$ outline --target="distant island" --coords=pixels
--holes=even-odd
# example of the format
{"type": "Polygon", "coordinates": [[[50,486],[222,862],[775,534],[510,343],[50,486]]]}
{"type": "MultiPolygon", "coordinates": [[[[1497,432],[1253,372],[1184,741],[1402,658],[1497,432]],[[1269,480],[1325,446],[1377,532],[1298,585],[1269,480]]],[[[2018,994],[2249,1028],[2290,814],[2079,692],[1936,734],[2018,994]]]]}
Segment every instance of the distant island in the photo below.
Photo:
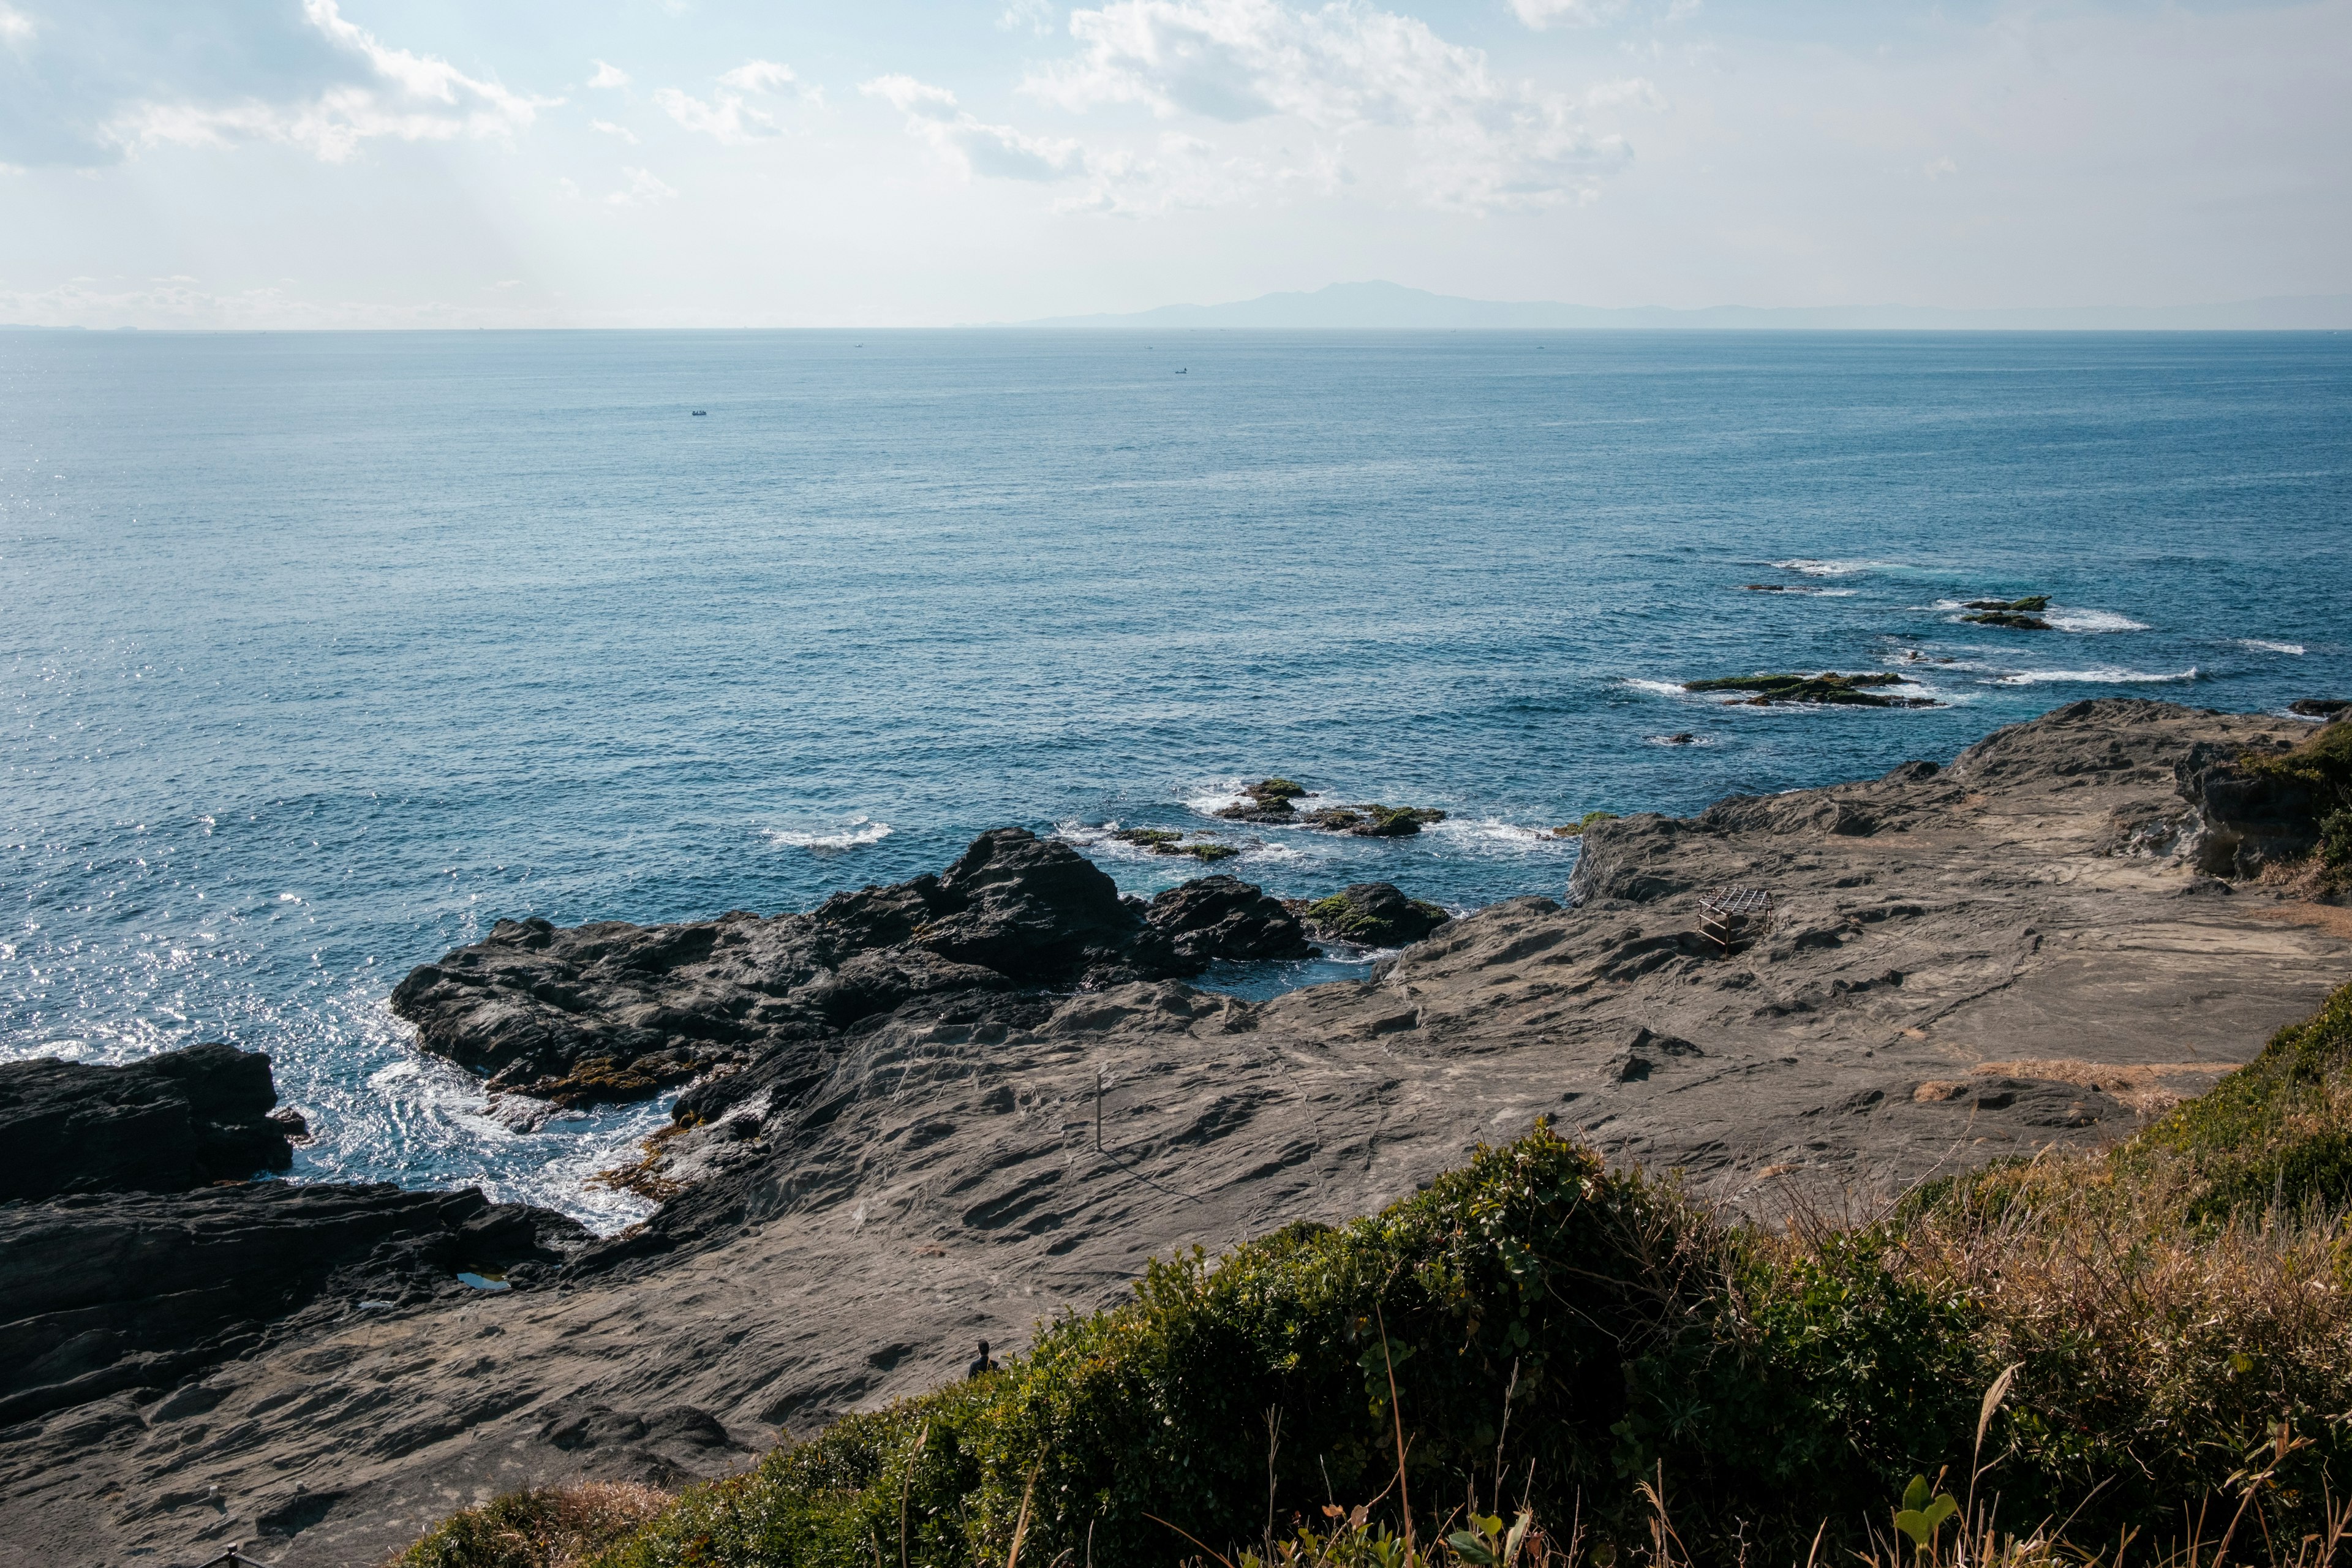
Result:
{"type": "Polygon", "coordinates": [[[1067,316],[990,325],[1037,329],[1474,330],[1632,329],[1956,331],[2322,331],[2352,329],[2352,295],[2275,297],[2218,304],[2160,307],[2100,306],[2013,309],[1965,309],[1895,305],[1814,307],[1603,308],[1552,302],[1486,300],[1443,295],[1383,280],[1335,284],[1309,292],[1281,292],[1217,305],[1175,304],[1131,313],[1067,316]]]}

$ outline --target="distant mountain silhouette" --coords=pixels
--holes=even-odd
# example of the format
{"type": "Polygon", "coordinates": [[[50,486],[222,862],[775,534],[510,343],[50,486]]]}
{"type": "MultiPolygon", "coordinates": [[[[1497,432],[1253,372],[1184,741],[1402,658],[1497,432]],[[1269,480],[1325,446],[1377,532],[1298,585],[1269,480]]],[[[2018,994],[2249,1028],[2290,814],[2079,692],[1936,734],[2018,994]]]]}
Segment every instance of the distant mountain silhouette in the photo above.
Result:
{"type": "Polygon", "coordinates": [[[2166,307],[2097,306],[1985,310],[1890,305],[1779,308],[1725,306],[1685,310],[1659,307],[1601,308],[1550,302],[1507,302],[1452,297],[1378,280],[1337,284],[1309,292],[1286,292],[1216,305],[1173,304],[1132,313],[1051,318],[1001,325],[1057,329],[1463,330],[1467,329],[1690,329],[2093,331],[2108,330],[2352,330],[2352,295],[2276,297],[2221,304],[2166,307]]]}

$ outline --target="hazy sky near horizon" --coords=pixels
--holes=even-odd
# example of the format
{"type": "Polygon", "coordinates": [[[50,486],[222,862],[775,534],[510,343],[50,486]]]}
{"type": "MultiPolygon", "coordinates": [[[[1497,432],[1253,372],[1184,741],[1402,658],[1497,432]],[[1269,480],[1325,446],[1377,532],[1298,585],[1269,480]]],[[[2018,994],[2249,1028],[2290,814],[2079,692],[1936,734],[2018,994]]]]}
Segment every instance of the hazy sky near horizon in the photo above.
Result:
{"type": "Polygon", "coordinates": [[[100,326],[930,325],[1214,301],[1372,277],[1470,297],[1612,305],[2155,305],[2352,289],[2352,0],[2175,4],[1745,0],[1118,0],[1075,8],[1044,0],[819,6],[638,0],[0,0],[0,321],[100,326]]]}

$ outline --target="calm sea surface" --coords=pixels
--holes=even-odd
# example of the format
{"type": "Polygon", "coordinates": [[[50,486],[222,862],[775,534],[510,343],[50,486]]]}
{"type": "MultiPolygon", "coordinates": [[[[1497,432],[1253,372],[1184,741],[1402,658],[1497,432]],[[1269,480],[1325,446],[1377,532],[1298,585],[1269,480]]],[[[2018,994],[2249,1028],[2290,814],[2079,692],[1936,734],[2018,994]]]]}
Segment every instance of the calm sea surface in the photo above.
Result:
{"type": "MultiPolygon", "coordinates": [[[[163,336],[0,332],[0,1049],[114,1061],[208,1037],[270,1051],[283,1092],[323,1129],[296,1175],[475,1183],[617,1226],[639,1210],[579,1183],[664,1115],[655,1105],[516,1136],[486,1119],[466,1078],[416,1055],[382,1002],[400,975],[509,916],[647,921],[807,907],[833,890],[940,868],[980,828],[1010,822],[1070,837],[1132,892],[1151,892],[1192,868],[1103,840],[1105,824],[1202,828],[1242,777],[1282,772],[1336,797],[1444,807],[1445,825],[1405,842],[1254,829],[1227,868],[1287,896],[1378,877],[1459,909],[1564,886],[1574,847],[1536,833],[1591,809],[1691,811],[1725,794],[1807,786],[1952,752],[1998,726],[2086,696],[2132,694],[2242,710],[2352,692],[2352,336],[761,333],[163,336]],[[1906,711],[1728,709],[1673,689],[1703,675],[1898,668],[1945,707],[1906,711]],[[1958,624],[1955,600],[2049,593],[2057,630],[2026,634],[1958,624]]],[[[1219,975],[1253,994],[1351,968],[1219,975]]]]}

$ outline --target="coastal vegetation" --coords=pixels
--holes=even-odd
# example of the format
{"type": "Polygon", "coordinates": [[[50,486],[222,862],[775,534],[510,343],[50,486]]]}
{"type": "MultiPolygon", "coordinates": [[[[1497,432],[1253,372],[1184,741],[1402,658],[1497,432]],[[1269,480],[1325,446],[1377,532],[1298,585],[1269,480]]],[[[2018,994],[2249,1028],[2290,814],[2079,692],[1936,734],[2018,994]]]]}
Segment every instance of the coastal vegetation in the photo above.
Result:
{"type": "MultiPolygon", "coordinates": [[[[2214,1089],[2108,1150],[1999,1164],[1918,1187],[1879,1212],[1832,1218],[1791,1193],[1737,1215],[1703,1204],[1669,1174],[1607,1169],[1594,1152],[1540,1125],[1377,1214],[1336,1227],[1297,1224],[1213,1259],[1197,1251],[1154,1262],[1127,1304],[1043,1324],[1031,1350],[993,1372],[780,1447],[746,1475],[695,1488],[581,1559],[613,1568],[770,1563],[1721,1563],[1934,1562],[2322,1561],[2347,1527],[2337,1492],[2352,1468],[2352,985],[2214,1089]]],[[[495,1554],[489,1531],[524,1508],[510,1498],[450,1520],[405,1555],[418,1568],[558,1562],[495,1554]]]]}

